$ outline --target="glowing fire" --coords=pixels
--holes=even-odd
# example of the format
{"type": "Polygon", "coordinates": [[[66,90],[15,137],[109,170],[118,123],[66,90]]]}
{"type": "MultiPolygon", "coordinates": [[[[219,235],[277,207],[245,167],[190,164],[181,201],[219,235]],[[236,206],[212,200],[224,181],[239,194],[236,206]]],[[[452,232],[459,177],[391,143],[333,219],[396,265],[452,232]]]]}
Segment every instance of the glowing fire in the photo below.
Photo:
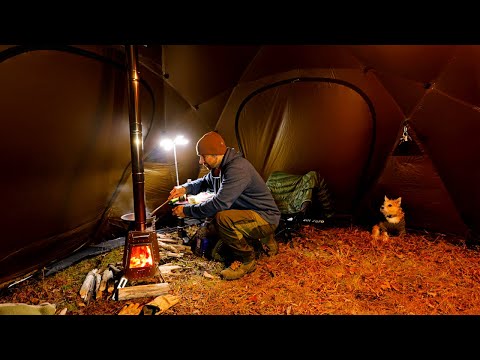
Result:
{"type": "Polygon", "coordinates": [[[150,246],[134,246],[131,250],[130,264],[129,267],[132,268],[140,268],[149,266],[153,266],[153,260],[151,252],[150,246]]]}

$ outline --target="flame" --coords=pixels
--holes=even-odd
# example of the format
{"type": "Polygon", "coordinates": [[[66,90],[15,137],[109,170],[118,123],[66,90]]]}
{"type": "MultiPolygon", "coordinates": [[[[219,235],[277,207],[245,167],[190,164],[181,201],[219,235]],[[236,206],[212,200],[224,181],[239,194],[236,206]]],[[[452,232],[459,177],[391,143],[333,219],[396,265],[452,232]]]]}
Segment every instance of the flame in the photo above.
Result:
{"type": "Polygon", "coordinates": [[[140,268],[144,267],[153,266],[153,258],[151,252],[150,246],[134,246],[131,250],[130,264],[129,267],[132,268],[140,268]]]}

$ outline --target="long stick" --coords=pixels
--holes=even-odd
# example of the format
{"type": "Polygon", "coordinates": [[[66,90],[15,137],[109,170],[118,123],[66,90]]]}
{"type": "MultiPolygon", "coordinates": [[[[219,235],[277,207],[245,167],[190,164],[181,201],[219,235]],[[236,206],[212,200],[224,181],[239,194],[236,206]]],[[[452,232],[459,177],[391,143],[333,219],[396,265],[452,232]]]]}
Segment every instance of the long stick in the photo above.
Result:
{"type": "Polygon", "coordinates": [[[150,216],[154,216],[155,213],[162,207],[170,201],[168,198],[167,200],[151,212],[150,216]]]}

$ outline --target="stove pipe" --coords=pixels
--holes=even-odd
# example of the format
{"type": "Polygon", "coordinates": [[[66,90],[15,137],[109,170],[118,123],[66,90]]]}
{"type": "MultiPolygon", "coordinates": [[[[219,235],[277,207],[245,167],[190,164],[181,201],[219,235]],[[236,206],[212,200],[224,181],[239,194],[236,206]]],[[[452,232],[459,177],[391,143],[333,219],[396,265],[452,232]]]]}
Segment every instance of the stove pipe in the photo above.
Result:
{"type": "Polygon", "coordinates": [[[132,177],[135,224],[135,229],[139,231],[145,231],[146,227],[146,211],[145,204],[144,181],[143,146],[142,126],[140,117],[139,102],[139,94],[140,80],[137,71],[138,63],[137,65],[138,50],[136,45],[125,45],[128,79],[129,115],[131,155],[132,177]]]}

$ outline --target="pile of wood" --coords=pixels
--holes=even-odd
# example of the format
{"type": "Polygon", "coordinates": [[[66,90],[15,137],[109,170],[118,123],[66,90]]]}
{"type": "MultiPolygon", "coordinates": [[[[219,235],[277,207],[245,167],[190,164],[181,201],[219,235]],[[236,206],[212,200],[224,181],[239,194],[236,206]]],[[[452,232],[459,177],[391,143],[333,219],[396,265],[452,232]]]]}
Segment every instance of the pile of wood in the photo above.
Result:
{"type": "MultiPolygon", "coordinates": [[[[181,269],[182,267],[178,265],[171,265],[169,264],[159,265],[159,270],[163,283],[158,284],[132,286],[117,288],[123,273],[123,263],[118,263],[114,264],[110,264],[104,269],[93,269],[89,271],[80,289],[79,293],[84,303],[88,303],[92,299],[98,300],[103,298],[106,293],[108,298],[119,300],[126,300],[131,298],[157,296],[168,293],[169,288],[167,283],[164,280],[163,275],[172,275],[173,270],[181,269]],[[114,295],[117,289],[117,296],[114,295]]],[[[186,254],[192,254],[191,247],[183,244],[183,240],[168,234],[161,234],[157,233],[157,239],[159,247],[159,257],[162,262],[166,261],[170,258],[178,258],[182,257],[186,254]]]]}
{"type": "Polygon", "coordinates": [[[83,301],[87,303],[92,299],[101,299],[106,291],[110,295],[114,293],[116,282],[120,277],[122,270],[113,264],[109,264],[108,268],[104,269],[103,271],[96,268],[89,271],[80,289],[79,293],[83,301]]]}
{"type": "Polygon", "coordinates": [[[191,247],[183,244],[183,240],[179,238],[170,234],[163,234],[157,233],[157,237],[159,248],[160,255],[160,259],[167,259],[173,257],[177,258],[182,257],[186,254],[191,254],[192,252],[191,247]]]}

